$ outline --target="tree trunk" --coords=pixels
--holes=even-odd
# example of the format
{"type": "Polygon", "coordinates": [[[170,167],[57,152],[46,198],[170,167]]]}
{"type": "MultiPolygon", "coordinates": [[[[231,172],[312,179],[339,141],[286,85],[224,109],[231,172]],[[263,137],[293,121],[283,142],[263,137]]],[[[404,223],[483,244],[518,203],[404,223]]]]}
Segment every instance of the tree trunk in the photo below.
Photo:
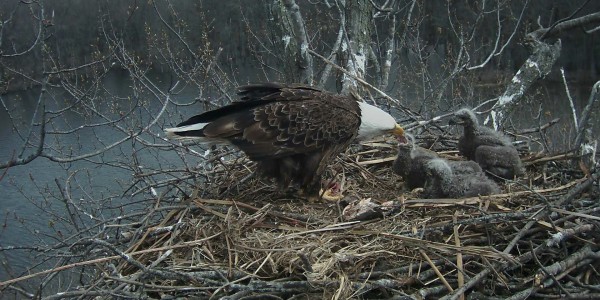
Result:
{"type": "Polygon", "coordinates": [[[517,106],[529,87],[537,80],[546,76],[551,71],[552,67],[560,55],[561,47],[561,41],[557,40],[554,44],[548,44],[542,41],[535,39],[530,39],[529,44],[532,50],[532,54],[525,62],[513,77],[511,82],[507,87],[505,91],[499,98],[492,108],[490,114],[492,118],[493,127],[497,129],[501,128],[504,123],[507,119],[511,109],[517,106]]]}
{"type": "Polygon", "coordinates": [[[313,65],[312,58],[308,52],[309,46],[308,37],[305,28],[305,23],[300,11],[299,7],[294,0],[282,0],[287,10],[292,31],[289,32],[295,42],[293,51],[295,51],[295,62],[301,76],[301,82],[312,84],[313,82],[313,65]]]}
{"type": "MultiPolygon", "coordinates": [[[[364,78],[366,72],[367,62],[367,56],[370,50],[370,46],[372,29],[372,18],[373,8],[369,0],[358,0],[354,1],[345,1],[344,11],[346,16],[346,35],[342,44],[340,57],[342,58],[344,68],[354,75],[359,78],[364,78]]],[[[357,90],[359,85],[353,78],[342,73],[341,76],[341,93],[348,93],[352,89],[357,90]]],[[[344,1],[339,2],[344,3],[344,1]]]]}

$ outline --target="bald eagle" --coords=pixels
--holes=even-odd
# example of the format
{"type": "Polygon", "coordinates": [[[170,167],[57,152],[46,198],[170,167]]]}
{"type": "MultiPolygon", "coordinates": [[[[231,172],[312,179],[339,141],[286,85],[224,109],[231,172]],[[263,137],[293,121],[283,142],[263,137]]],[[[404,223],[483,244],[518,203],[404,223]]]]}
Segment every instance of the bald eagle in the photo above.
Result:
{"type": "Polygon", "coordinates": [[[356,95],[337,95],[308,86],[297,84],[262,83],[242,86],[237,89],[241,99],[223,107],[194,116],[172,128],[164,130],[170,139],[190,139],[206,144],[223,144],[235,146],[245,153],[250,160],[257,162],[257,173],[263,176],[274,179],[282,189],[296,188],[298,193],[310,198],[318,195],[321,183],[321,177],[329,163],[355,140],[362,140],[389,133],[395,134],[400,139],[404,139],[404,130],[390,114],[374,106],[361,101],[356,95]]]}

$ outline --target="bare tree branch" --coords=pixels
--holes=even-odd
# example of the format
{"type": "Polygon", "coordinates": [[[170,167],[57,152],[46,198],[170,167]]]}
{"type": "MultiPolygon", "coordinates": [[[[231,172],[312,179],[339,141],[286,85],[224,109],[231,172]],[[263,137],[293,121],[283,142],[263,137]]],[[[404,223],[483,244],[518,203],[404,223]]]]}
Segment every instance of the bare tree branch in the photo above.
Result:
{"type": "Polygon", "coordinates": [[[534,47],[532,55],[529,57],[514,76],[505,91],[491,109],[492,124],[495,129],[501,128],[508,116],[508,111],[516,106],[527,90],[536,80],[544,77],[551,71],[554,64],[560,55],[561,45],[560,39],[552,45],[539,41],[533,42],[534,47]]]}

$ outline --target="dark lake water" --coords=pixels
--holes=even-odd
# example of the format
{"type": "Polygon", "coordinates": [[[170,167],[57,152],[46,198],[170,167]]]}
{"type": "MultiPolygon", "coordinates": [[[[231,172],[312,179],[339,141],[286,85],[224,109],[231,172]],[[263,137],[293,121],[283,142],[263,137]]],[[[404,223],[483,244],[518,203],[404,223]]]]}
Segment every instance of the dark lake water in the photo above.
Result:
{"type": "MultiPolygon", "coordinates": [[[[132,181],[132,171],[119,166],[130,165],[134,157],[138,165],[149,170],[170,168],[182,164],[182,159],[172,151],[163,151],[126,142],[106,152],[101,158],[95,157],[89,161],[81,161],[70,163],[56,163],[44,158],[39,158],[26,165],[9,168],[0,183],[0,247],[34,247],[39,245],[50,247],[57,242],[56,236],[68,234],[57,222],[65,217],[65,205],[56,181],[63,185],[71,176],[72,198],[86,200],[80,203],[99,206],[89,210],[93,214],[106,208],[101,205],[116,207],[136,200],[124,193],[132,181]]],[[[559,116],[563,120],[550,131],[548,141],[551,145],[551,150],[558,152],[569,146],[575,135],[570,106],[566,99],[563,87],[538,87],[545,95],[526,103],[515,114],[514,125],[518,128],[529,128],[544,123],[535,119],[541,115],[541,120],[550,120],[559,116]]],[[[16,122],[18,126],[27,126],[39,95],[39,90],[32,90],[2,96],[3,102],[11,104],[13,115],[9,115],[3,108],[0,112],[0,161],[8,160],[20,151],[23,141],[15,131],[10,117],[24,120],[16,122]]],[[[95,128],[75,134],[60,136],[48,143],[65,148],[72,147],[73,155],[86,153],[122,138],[124,133],[111,129],[95,128]]],[[[25,274],[28,269],[42,263],[36,270],[52,267],[52,262],[43,263],[43,257],[37,251],[23,250],[0,251],[0,281],[25,274]]],[[[128,79],[118,75],[106,77],[104,84],[111,95],[124,99],[136,96],[128,79]]],[[[198,103],[179,113],[164,114],[152,128],[151,132],[162,133],[162,127],[171,126],[198,112],[201,108],[198,103]]],[[[143,125],[155,116],[160,107],[160,101],[156,101],[149,110],[135,113],[139,120],[123,120],[123,126],[138,122],[143,125]]],[[[588,100],[590,87],[572,87],[578,112],[588,100]]],[[[56,120],[56,126],[73,127],[83,122],[81,115],[67,113],[62,120],[56,120]]],[[[175,101],[187,101],[196,97],[199,91],[192,89],[184,90],[174,97],[175,101]]],[[[144,135],[145,139],[160,144],[165,142],[151,135],[144,135]]],[[[62,93],[57,91],[52,97],[61,97],[62,93]]],[[[99,214],[92,217],[107,218],[99,214]]]]}
{"type": "MultiPolygon", "coordinates": [[[[34,247],[53,247],[64,237],[72,233],[73,228],[66,228],[60,225],[67,219],[66,206],[59,188],[69,187],[72,199],[96,221],[109,218],[133,209],[140,198],[148,198],[150,191],[132,196],[133,190],[126,192],[134,181],[131,165],[146,170],[168,169],[181,164],[181,158],[173,152],[128,141],[107,151],[102,155],[67,163],[59,163],[40,157],[26,165],[14,166],[0,172],[5,174],[0,183],[0,248],[17,247],[22,249],[0,251],[0,281],[27,274],[30,267],[38,271],[53,267],[53,261],[46,262],[46,255],[27,248],[34,247]]],[[[0,161],[4,162],[18,155],[24,143],[22,137],[26,136],[40,93],[39,89],[34,89],[0,96],[11,114],[0,108],[0,161]]],[[[61,152],[49,150],[56,156],[66,158],[92,152],[126,137],[125,133],[107,126],[99,126],[92,128],[85,128],[73,133],[47,136],[46,144],[61,152]]],[[[162,104],[151,95],[141,95],[132,88],[131,81],[117,72],[106,77],[102,84],[107,88],[106,96],[99,97],[99,100],[128,102],[135,98],[150,102],[144,108],[135,111],[127,118],[120,120],[119,125],[125,128],[140,128],[147,125],[159,112],[162,104]]],[[[102,118],[89,117],[76,113],[67,113],[53,120],[49,130],[64,130],[77,127],[86,123],[102,123],[102,118]]],[[[182,115],[191,116],[200,110],[201,104],[189,105],[182,113],[171,109],[168,114],[164,113],[150,131],[162,135],[162,128],[182,122],[182,115]]],[[[51,88],[48,94],[48,110],[55,110],[65,106],[65,101],[72,101],[72,97],[59,90],[51,88]]],[[[182,88],[171,100],[188,102],[198,96],[198,92],[190,88],[182,88]]],[[[144,133],[141,138],[151,143],[169,145],[159,137],[144,133]]],[[[111,105],[100,101],[97,105],[109,113],[111,105]]],[[[37,134],[37,126],[32,133],[37,134]]],[[[25,152],[32,153],[31,148],[25,152]]],[[[163,80],[155,78],[156,82],[163,80]]]]}

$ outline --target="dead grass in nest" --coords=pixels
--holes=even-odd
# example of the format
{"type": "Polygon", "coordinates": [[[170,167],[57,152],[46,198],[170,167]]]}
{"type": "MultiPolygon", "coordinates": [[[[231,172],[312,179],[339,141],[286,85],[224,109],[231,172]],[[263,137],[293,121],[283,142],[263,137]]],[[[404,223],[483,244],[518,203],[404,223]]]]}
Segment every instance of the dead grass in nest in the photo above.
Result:
{"type": "Polygon", "coordinates": [[[567,178],[558,174],[561,170],[539,172],[531,165],[528,175],[520,182],[503,185],[504,194],[466,199],[420,199],[402,189],[401,177],[391,172],[390,166],[395,156],[394,144],[381,142],[352,148],[338,158],[329,169],[328,177],[334,176],[343,183],[344,192],[348,197],[371,198],[375,205],[394,200],[378,217],[364,221],[347,221],[342,218],[343,203],[311,203],[281,194],[273,185],[252,176],[252,163],[243,159],[217,163],[208,176],[213,179],[185,201],[188,205],[172,209],[159,221],[129,242],[127,250],[114,250],[121,258],[121,262],[112,273],[118,273],[120,277],[99,273],[104,283],[95,288],[112,289],[126,283],[130,292],[152,298],[187,297],[208,297],[228,299],[286,298],[307,299],[374,299],[407,297],[411,299],[433,298],[460,299],[466,290],[473,298],[552,298],[570,294],[592,296],[599,293],[597,227],[599,218],[597,196],[586,192],[594,181],[589,178],[567,178]]]}

